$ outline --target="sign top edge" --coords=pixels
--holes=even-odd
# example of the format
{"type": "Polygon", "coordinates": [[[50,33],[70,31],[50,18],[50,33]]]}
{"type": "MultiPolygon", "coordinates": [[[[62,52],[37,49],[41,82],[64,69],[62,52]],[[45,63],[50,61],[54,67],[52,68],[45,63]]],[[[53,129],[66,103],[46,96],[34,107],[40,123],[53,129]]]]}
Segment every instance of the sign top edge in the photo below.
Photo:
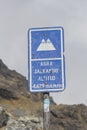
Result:
{"type": "Polygon", "coordinates": [[[42,27],[34,28],[30,28],[29,27],[28,32],[36,30],[40,31],[38,30],[53,30],[58,29],[64,31],[64,28],[61,26],[57,26],[59,27],[42,27]]]}

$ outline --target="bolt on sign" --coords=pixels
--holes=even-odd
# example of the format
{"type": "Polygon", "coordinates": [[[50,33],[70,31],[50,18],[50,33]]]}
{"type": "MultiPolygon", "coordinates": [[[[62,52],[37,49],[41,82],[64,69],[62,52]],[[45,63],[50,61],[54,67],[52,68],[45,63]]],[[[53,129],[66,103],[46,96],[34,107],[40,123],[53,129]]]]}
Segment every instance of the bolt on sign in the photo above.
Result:
{"type": "Polygon", "coordinates": [[[64,49],[64,31],[62,27],[48,27],[44,28],[33,28],[29,29],[28,34],[28,82],[29,90],[32,92],[56,92],[63,91],[65,88],[65,66],[64,49]]]}

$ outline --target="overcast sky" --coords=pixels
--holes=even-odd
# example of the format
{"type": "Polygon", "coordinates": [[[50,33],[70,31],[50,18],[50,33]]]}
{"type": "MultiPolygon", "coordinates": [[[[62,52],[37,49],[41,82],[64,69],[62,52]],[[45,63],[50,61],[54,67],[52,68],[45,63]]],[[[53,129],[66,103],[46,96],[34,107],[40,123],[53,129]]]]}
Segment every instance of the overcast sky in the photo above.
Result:
{"type": "Polygon", "coordinates": [[[54,100],[59,104],[76,104],[83,103],[87,104],[87,51],[87,14],[86,16],[87,10],[87,0],[34,0],[0,0],[0,57],[3,61],[9,68],[13,70],[13,69],[27,77],[28,69],[28,38],[27,33],[29,28],[42,27],[47,27],[62,26],[64,29],[65,48],[66,68],[66,88],[64,92],[58,93],[52,93],[54,100]]]}

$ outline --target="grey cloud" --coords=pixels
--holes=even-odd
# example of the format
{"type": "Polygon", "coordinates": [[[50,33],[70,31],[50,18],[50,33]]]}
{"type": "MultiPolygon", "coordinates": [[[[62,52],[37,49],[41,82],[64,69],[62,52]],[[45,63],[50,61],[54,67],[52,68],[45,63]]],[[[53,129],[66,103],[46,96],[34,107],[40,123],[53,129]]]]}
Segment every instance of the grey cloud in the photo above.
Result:
{"type": "Polygon", "coordinates": [[[34,27],[56,26],[62,26],[64,27],[65,37],[65,46],[66,66],[66,78],[67,80],[66,89],[63,93],[53,94],[56,100],[58,96],[58,98],[57,102],[64,103],[64,102],[69,103],[75,103],[84,102],[87,100],[86,95],[87,87],[86,89],[87,81],[86,83],[87,71],[86,69],[87,65],[86,57],[87,55],[87,35],[86,37],[87,31],[87,18],[86,14],[87,10],[86,4],[87,6],[87,1],[85,0],[84,1],[80,0],[45,0],[47,1],[39,0],[25,0],[27,1],[19,0],[7,0],[9,1],[4,0],[0,2],[0,58],[7,64],[9,68],[14,69],[27,77],[28,67],[27,69],[28,59],[27,53],[28,47],[28,41],[27,32],[29,28],[34,27]],[[79,94],[81,94],[80,98],[79,94]],[[60,99],[61,101],[58,100],[60,99]]]}

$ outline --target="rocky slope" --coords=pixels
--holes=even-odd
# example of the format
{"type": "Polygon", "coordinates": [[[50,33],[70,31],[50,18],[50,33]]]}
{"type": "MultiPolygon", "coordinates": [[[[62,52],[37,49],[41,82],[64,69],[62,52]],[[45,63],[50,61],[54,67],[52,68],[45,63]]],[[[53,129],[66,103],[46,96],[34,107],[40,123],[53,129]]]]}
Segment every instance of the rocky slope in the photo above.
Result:
{"type": "MultiPolygon", "coordinates": [[[[10,70],[3,62],[4,61],[0,60],[0,130],[42,130],[43,128],[43,95],[39,93],[33,94],[32,94],[28,91],[28,87],[27,81],[25,77],[18,73],[14,70],[10,70]]],[[[87,106],[83,105],[84,104],[74,105],[65,105],[59,104],[61,105],[56,105],[53,101],[51,97],[50,98],[51,102],[50,113],[50,130],[87,130],[87,106]]]]}

